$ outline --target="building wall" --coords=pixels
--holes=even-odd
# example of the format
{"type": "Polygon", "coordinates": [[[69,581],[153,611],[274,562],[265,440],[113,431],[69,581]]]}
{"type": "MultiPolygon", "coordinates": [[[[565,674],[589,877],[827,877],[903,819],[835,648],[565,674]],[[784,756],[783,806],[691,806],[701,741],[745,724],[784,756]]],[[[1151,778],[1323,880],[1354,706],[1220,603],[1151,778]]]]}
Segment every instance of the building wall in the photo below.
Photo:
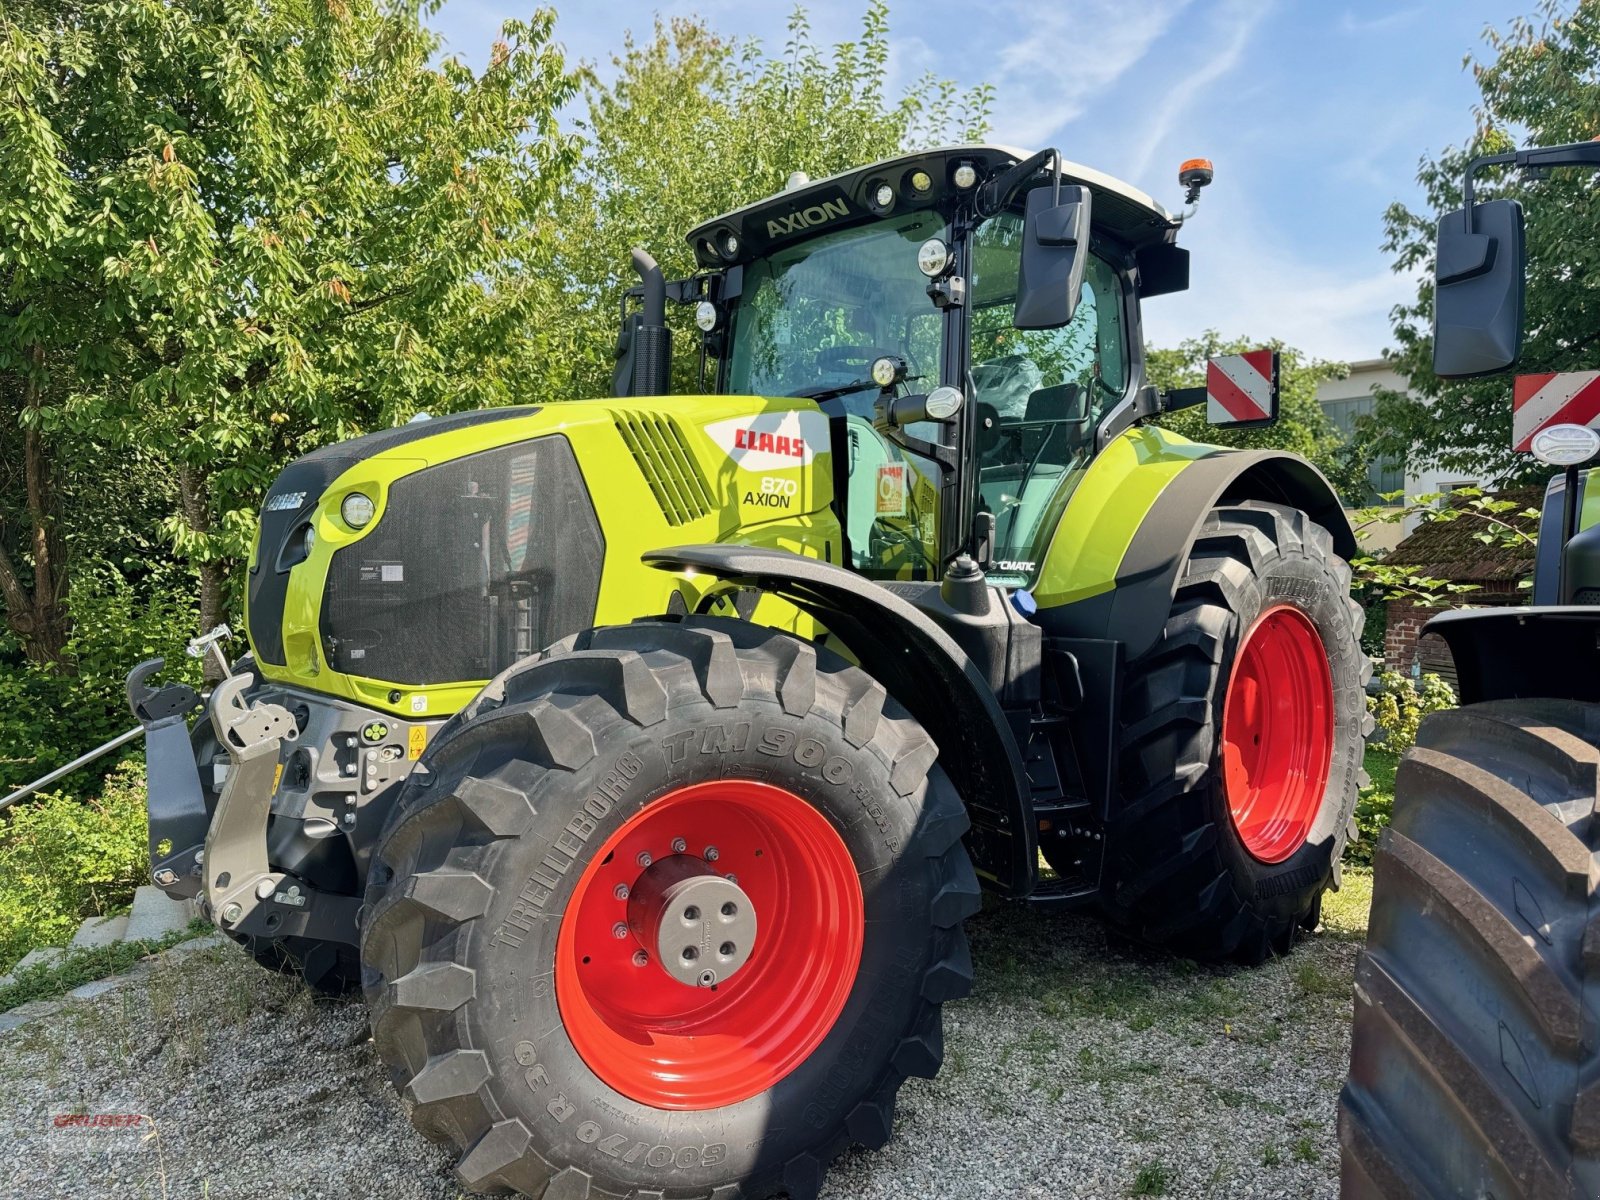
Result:
{"type": "MultiPolygon", "coordinates": [[[[1346,415],[1353,411],[1370,410],[1370,401],[1378,388],[1396,391],[1406,391],[1406,382],[1383,358],[1353,362],[1347,379],[1324,381],[1318,388],[1318,398],[1337,425],[1347,430],[1346,415]]],[[[1403,469],[1384,470],[1381,466],[1374,471],[1374,491],[1390,491],[1402,487],[1407,499],[1420,495],[1447,492],[1461,486],[1480,486],[1483,481],[1469,476],[1435,469],[1417,470],[1407,464],[1403,469]]],[[[1358,532],[1365,546],[1374,551],[1387,550],[1417,527],[1421,520],[1413,515],[1402,523],[1373,525],[1358,532]]]]}

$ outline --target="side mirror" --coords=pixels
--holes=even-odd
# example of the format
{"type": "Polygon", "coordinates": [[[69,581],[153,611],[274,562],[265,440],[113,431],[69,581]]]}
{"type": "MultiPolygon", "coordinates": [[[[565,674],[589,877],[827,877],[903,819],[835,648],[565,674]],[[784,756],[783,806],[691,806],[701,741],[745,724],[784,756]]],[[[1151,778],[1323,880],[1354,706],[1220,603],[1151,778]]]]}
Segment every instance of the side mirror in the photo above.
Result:
{"type": "Polygon", "coordinates": [[[1081,185],[1065,185],[1059,188],[1059,203],[1054,187],[1039,187],[1027,193],[1016,300],[1013,324],[1018,329],[1045,329],[1062,327],[1071,321],[1079,301],[1088,255],[1087,251],[1091,225],[1091,192],[1081,185]]]}
{"type": "Polygon", "coordinates": [[[1214,426],[1235,428],[1267,425],[1278,420],[1280,394],[1279,357],[1277,350],[1265,349],[1215,358],[1208,361],[1205,391],[1208,423],[1214,426]]]}
{"type": "Polygon", "coordinates": [[[1434,372],[1443,378],[1466,378],[1496,373],[1512,366],[1520,355],[1524,300],[1524,225],[1521,204],[1511,200],[1494,200],[1445,214],[1439,221],[1436,248],[1433,354],[1434,372]]]}

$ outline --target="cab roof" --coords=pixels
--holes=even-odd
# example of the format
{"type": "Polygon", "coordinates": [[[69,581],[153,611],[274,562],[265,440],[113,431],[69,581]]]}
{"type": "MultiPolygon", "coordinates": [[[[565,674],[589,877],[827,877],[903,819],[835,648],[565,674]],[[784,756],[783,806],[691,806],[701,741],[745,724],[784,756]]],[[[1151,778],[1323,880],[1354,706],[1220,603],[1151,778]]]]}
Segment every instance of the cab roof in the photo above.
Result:
{"type": "MultiPolygon", "coordinates": [[[[760,199],[700,224],[687,235],[701,268],[713,269],[761,257],[777,246],[824,229],[840,228],[915,208],[937,206],[961,191],[954,182],[954,173],[963,163],[973,166],[980,181],[1030,157],[1029,151],[995,144],[966,144],[910,153],[856,168],[760,199]],[[887,182],[896,198],[888,208],[875,205],[875,193],[887,182]],[[915,193],[911,180],[918,171],[926,173],[932,185],[923,193],[915,193]]],[[[1128,243],[1135,249],[1174,241],[1181,221],[1144,191],[1089,167],[1062,159],[1061,181],[1087,186],[1094,195],[1093,222],[1096,228],[1128,243]]]]}

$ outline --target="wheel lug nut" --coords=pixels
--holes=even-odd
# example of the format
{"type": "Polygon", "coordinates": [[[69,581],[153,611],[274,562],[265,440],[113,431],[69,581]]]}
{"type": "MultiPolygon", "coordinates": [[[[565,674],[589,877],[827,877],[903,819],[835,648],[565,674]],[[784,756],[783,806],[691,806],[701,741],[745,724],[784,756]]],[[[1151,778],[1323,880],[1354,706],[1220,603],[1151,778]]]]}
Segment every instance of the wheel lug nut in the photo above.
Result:
{"type": "Polygon", "coordinates": [[[673,840],[671,847],[674,853],[684,853],[687,848],[687,843],[685,839],[680,837],[673,840]]]}
{"type": "Polygon", "coordinates": [[[614,938],[621,940],[627,938],[629,930],[627,924],[622,922],[617,922],[613,927],[612,931],[614,938]]]}
{"type": "Polygon", "coordinates": [[[715,846],[709,846],[705,849],[703,857],[707,862],[715,862],[720,858],[720,854],[718,850],[715,846]]]}
{"type": "Polygon", "coordinates": [[[641,867],[649,867],[653,860],[651,855],[647,852],[642,852],[636,857],[637,864],[641,867]]]}
{"type": "Polygon", "coordinates": [[[637,967],[644,967],[648,965],[649,961],[648,953],[645,950],[641,949],[634,953],[632,960],[633,964],[637,967]]]}
{"type": "Polygon", "coordinates": [[[628,899],[630,894],[630,890],[627,884],[623,883],[617,885],[614,890],[614,896],[618,901],[628,899]]]}

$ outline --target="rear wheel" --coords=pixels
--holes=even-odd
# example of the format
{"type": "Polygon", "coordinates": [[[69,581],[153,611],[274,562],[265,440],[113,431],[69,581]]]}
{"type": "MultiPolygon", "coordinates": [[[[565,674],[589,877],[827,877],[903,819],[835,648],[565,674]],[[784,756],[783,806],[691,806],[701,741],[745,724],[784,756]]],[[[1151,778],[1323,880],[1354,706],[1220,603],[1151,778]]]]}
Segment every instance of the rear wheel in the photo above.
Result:
{"type": "Polygon", "coordinates": [[[1216,508],[1208,516],[1183,568],[1163,635],[1151,650],[1130,666],[1124,691],[1120,756],[1121,807],[1112,817],[1105,906],[1114,922],[1134,935],[1196,958],[1257,961],[1287,949],[1299,930],[1316,926],[1322,891],[1336,880],[1359,786],[1365,731],[1371,726],[1363,695],[1371,664],[1358,647],[1363,613],[1349,597],[1350,568],[1335,554],[1330,534],[1299,510],[1259,501],[1216,508]]]}
{"type": "Polygon", "coordinates": [[[1594,1033],[1600,1012],[1600,908],[1596,901],[1600,825],[1594,815],[1600,792],[1600,705],[1556,700],[1517,700],[1479,704],[1429,717],[1397,772],[1394,818],[1379,842],[1367,946],[1357,964],[1351,1069],[1341,1097],[1342,1196],[1354,1200],[1479,1196],[1546,1200],[1600,1195],[1600,1051],[1594,1033]]]}
{"type": "Polygon", "coordinates": [[[978,908],[978,885],[960,839],[968,820],[924,733],[868,676],[802,641],[737,621],[691,618],[591,631],[502,677],[437,739],[406,786],[375,856],[363,933],[364,980],[377,1045],[424,1133],[459,1147],[462,1184],[553,1197],[813,1197],[828,1164],[851,1141],[878,1147],[890,1136],[895,1095],[907,1075],[932,1076],[942,1059],[941,1004],[968,991],[972,972],[961,920],[978,908]]]}

